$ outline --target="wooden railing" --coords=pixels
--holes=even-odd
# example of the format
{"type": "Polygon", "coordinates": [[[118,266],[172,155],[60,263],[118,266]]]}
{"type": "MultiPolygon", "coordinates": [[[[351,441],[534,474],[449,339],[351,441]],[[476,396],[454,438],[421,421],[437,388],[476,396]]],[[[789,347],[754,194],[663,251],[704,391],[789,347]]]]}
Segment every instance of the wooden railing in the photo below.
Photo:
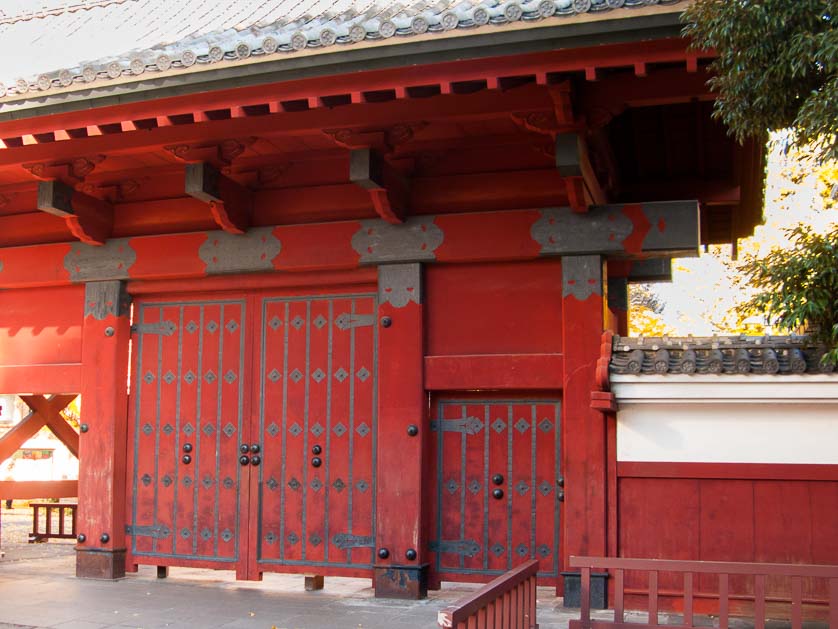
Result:
{"type": "Polygon", "coordinates": [[[698,574],[718,575],[718,629],[728,629],[730,600],[729,577],[733,575],[750,576],[754,581],[754,600],[753,617],[755,629],[764,629],[766,618],[766,577],[790,577],[791,625],[793,629],[801,629],[803,624],[803,578],[826,579],[828,586],[828,626],[838,628],[838,566],[822,565],[750,563],[612,558],[570,557],[570,568],[581,568],[581,620],[570,620],[570,629],[638,628],[659,626],[658,609],[658,576],[660,572],[683,574],[683,615],[682,628],[694,628],[694,601],[695,597],[693,575],[698,574]],[[624,603],[624,574],[626,570],[648,572],[648,618],[646,623],[626,623],[624,603]],[[592,569],[609,570],[613,577],[614,605],[614,621],[590,620],[590,578],[592,569]]]}
{"type": "Polygon", "coordinates": [[[478,590],[439,612],[438,617],[439,626],[445,628],[468,629],[537,629],[536,614],[536,576],[539,565],[538,560],[531,560],[504,574],[478,590]]]}
{"type": "Polygon", "coordinates": [[[63,503],[33,502],[29,504],[33,509],[33,529],[29,536],[29,543],[41,542],[51,539],[75,539],[77,527],[77,503],[63,503]],[[55,511],[57,514],[57,530],[53,527],[55,511]],[[40,516],[42,511],[45,512],[43,521],[40,516]],[[69,515],[69,528],[66,524],[69,515]]]}

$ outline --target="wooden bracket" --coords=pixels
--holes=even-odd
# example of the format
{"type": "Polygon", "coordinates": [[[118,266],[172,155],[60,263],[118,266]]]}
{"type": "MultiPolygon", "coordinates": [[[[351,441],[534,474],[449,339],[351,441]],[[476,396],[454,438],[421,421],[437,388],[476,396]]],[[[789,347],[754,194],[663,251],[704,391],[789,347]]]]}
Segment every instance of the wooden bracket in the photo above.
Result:
{"type": "Polygon", "coordinates": [[[229,233],[244,234],[250,226],[253,206],[253,193],[242,185],[223,174],[211,164],[207,162],[187,163],[185,174],[185,193],[209,205],[213,218],[220,228],[229,233]]]}
{"type": "Polygon", "coordinates": [[[369,192],[371,198],[376,211],[382,219],[390,223],[396,224],[404,222],[408,212],[409,196],[409,182],[385,160],[381,153],[373,149],[364,148],[350,150],[350,181],[369,192]]]}
{"type": "Polygon", "coordinates": [[[38,184],[38,192],[37,205],[38,209],[64,219],[72,234],[82,242],[93,245],[103,245],[107,239],[111,236],[113,224],[113,207],[107,202],[74,189],[61,181],[43,181],[38,184]]]}
{"type": "Polygon", "coordinates": [[[590,161],[587,144],[579,133],[560,133],[556,135],[555,150],[556,168],[567,183],[570,205],[576,212],[587,212],[590,205],[602,205],[608,202],[606,196],[599,182],[590,161]]]}

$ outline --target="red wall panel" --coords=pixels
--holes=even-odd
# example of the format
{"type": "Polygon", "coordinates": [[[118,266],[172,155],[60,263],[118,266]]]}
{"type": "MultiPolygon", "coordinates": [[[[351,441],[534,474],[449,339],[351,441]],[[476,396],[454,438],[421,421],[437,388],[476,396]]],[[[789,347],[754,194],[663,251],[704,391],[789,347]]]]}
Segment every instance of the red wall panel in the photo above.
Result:
{"type": "Polygon", "coordinates": [[[559,261],[538,261],[530,263],[512,263],[427,266],[426,273],[428,355],[478,354],[552,353],[561,351],[561,269],[559,261]]]}
{"type": "Polygon", "coordinates": [[[81,359],[81,326],[83,314],[84,288],[80,285],[50,288],[0,291],[0,365],[16,365],[78,363],[81,359]]]}

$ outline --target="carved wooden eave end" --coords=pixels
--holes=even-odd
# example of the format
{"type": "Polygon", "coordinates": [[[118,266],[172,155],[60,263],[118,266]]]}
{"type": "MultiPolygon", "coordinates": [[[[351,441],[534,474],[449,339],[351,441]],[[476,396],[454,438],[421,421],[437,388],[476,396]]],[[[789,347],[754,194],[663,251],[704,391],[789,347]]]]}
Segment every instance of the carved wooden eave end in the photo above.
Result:
{"type": "Polygon", "coordinates": [[[185,171],[185,193],[207,204],[214,220],[222,230],[239,235],[245,233],[251,224],[253,205],[253,193],[242,185],[223,174],[214,166],[207,162],[187,163],[185,171]]]}
{"type": "Polygon", "coordinates": [[[380,152],[370,148],[362,148],[350,150],[349,177],[350,181],[368,192],[378,215],[384,220],[394,224],[403,223],[408,214],[409,182],[388,163],[380,152]]]}

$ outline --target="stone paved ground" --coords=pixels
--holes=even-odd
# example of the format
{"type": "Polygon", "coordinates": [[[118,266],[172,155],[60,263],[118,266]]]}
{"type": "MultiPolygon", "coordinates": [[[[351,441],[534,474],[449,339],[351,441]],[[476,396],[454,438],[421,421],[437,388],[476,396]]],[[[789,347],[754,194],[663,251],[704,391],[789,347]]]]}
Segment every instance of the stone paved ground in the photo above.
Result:
{"type": "MultiPolygon", "coordinates": [[[[40,544],[27,544],[27,536],[31,526],[31,509],[18,509],[10,512],[2,508],[2,549],[7,554],[0,562],[0,629],[27,629],[35,627],[52,627],[64,629],[140,628],[237,629],[320,629],[342,628],[357,629],[431,629],[436,627],[436,612],[478,586],[447,584],[424,601],[399,601],[375,599],[369,579],[326,578],[326,588],[319,592],[304,592],[302,576],[266,574],[262,582],[236,582],[231,572],[188,569],[171,569],[169,579],[157,580],[154,567],[141,567],[140,571],[116,582],[84,580],[74,578],[74,554],[72,542],[52,541],[40,544]]],[[[542,629],[567,627],[568,620],[575,615],[563,609],[551,588],[540,588],[538,594],[538,622],[542,629]]]]}

